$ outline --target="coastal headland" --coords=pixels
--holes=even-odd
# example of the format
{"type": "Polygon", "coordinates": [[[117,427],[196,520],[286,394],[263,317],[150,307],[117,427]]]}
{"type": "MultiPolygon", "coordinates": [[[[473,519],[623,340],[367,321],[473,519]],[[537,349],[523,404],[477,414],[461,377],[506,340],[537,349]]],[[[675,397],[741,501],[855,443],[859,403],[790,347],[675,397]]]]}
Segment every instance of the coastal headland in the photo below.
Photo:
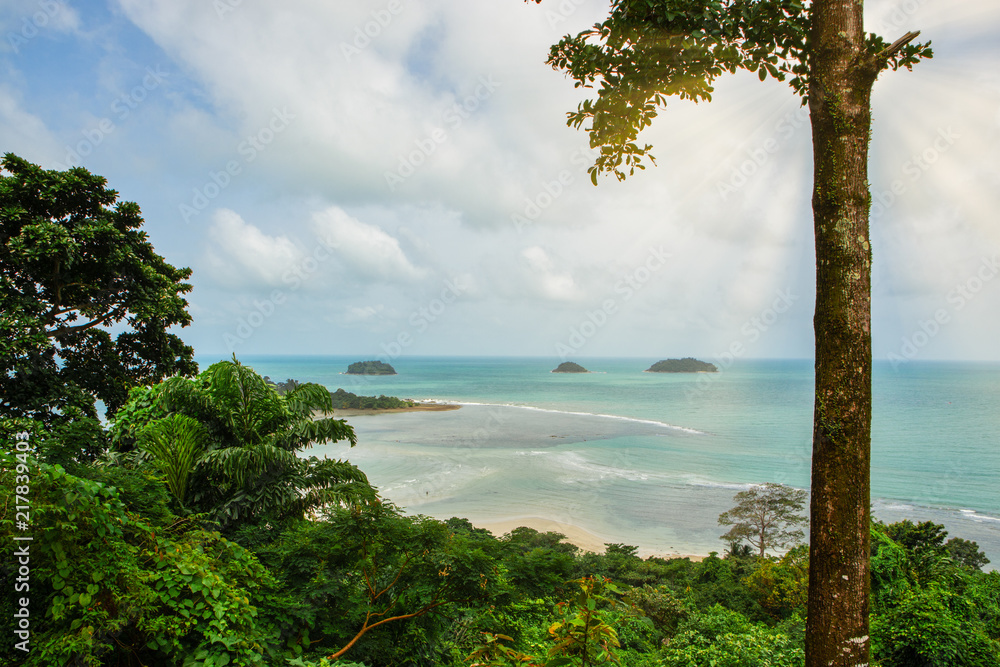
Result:
{"type": "Polygon", "coordinates": [[[344,417],[398,413],[411,412],[437,412],[455,410],[460,409],[460,405],[436,403],[417,403],[405,407],[383,408],[335,408],[332,414],[336,417],[344,417]]]}

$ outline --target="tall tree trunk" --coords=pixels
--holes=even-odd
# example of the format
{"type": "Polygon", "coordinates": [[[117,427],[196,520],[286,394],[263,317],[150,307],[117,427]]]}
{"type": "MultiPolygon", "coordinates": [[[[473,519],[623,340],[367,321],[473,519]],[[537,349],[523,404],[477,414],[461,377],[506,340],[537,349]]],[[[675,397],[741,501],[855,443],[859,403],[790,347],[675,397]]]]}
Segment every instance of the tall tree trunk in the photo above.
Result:
{"type": "Polygon", "coordinates": [[[858,667],[869,664],[869,619],[871,356],[869,205],[867,167],[870,132],[870,94],[877,72],[864,50],[863,4],[862,0],[815,0],[812,5],[811,53],[809,98],[814,154],[813,207],[816,245],[817,287],[815,318],[815,392],[811,497],[809,596],[806,638],[806,667],[858,667]]]}

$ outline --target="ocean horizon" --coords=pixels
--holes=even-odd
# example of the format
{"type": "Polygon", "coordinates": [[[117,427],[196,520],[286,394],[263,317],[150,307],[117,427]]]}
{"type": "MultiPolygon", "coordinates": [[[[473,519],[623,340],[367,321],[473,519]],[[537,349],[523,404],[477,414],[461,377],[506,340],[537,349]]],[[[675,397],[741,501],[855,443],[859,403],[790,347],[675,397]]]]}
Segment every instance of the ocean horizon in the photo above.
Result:
{"type": "MultiPolygon", "coordinates": [[[[347,418],[359,438],[356,448],[340,443],[315,446],[304,454],[348,459],[363,470],[382,495],[410,513],[445,519],[456,515],[481,524],[540,519],[583,529],[602,541],[637,545],[643,554],[705,554],[725,551],[717,515],[733,506],[733,495],[755,483],[776,482],[809,489],[813,387],[813,360],[733,360],[715,373],[669,374],[643,372],[658,358],[576,358],[590,374],[551,373],[561,360],[547,357],[401,357],[391,360],[397,376],[345,376],[348,365],[362,357],[299,355],[246,355],[240,361],[276,381],[292,378],[365,395],[381,395],[460,405],[455,411],[361,415],[347,418]]],[[[903,364],[876,361],[873,369],[872,514],[886,523],[906,519],[943,523],[951,536],[977,541],[995,568],[1000,561],[1000,458],[1000,363],[910,361],[903,364]]],[[[197,354],[201,369],[220,359],[197,354]]]]}

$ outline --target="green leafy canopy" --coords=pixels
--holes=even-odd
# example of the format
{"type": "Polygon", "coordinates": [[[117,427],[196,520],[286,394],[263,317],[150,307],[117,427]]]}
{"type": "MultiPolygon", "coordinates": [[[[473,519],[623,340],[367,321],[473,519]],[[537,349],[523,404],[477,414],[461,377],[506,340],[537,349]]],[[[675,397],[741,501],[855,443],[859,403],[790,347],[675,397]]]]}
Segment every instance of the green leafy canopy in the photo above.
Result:
{"type": "Polygon", "coordinates": [[[733,544],[745,540],[758,550],[762,559],[768,549],[779,549],[802,540],[804,533],[795,526],[806,524],[807,520],[802,514],[808,495],[806,491],[774,483],[766,483],[738,493],[734,497],[737,505],[719,516],[719,524],[734,526],[720,538],[733,544]]]}
{"type": "MultiPolygon", "coordinates": [[[[638,134],[651,123],[670,96],[695,102],[711,100],[715,79],[724,74],[744,70],[757,73],[762,82],[768,78],[785,81],[805,100],[808,91],[810,3],[794,0],[614,0],[609,18],[576,36],[568,35],[552,46],[547,63],[574,79],[576,87],[597,88],[597,97],[580,102],[577,110],[568,113],[568,125],[579,128],[589,121],[590,146],[601,151],[589,173],[595,186],[600,172],[612,172],[620,180],[644,168],[643,156],[655,164],[650,145],[638,145],[638,134]]],[[[916,33],[911,33],[891,46],[878,36],[869,33],[864,49],[869,58],[858,66],[871,70],[873,79],[884,68],[910,67],[922,57],[933,56],[929,44],[910,44],[916,33]]]]}
{"type": "Polygon", "coordinates": [[[167,330],[192,322],[183,295],[192,289],[185,281],[192,270],[174,268],[155,252],[141,228],[143,221],[138,204],[118,200],[118,192],[107,188],[105,179],[79,167],[62,172],[47,170],[9,153],[3,157],[0,178],[0,335],[0,396],[0,415],[51,421],[76,415],[95,417],[95,399],[103,401],[111,414],[126,400],[129,388],[175,375],[197,372],[192,349],[167,330]],[[113,338],[110,328],[122,331],[113,338]]]}
{"type": "Polygon", "coordinates": [[[253,370],[234,359],[213,364],[196,378],[173,377],[157,387],[133,390],[130,400],[120,411],[112,429],[114,446],[126,454],[136,446],[165,473],[169,487],[177,499],[191,510],[209,513],[226,528],[253,520],[280,520],[302,516],[329,503],[373,501],[374,491],[361,471],[346,461],[299,456],[299,452],[315,444],[347,440],[352,446],[357,442],[353,430],[345,421],[329,418],[333,406],[328,389],[308,382],[280,395],[253,370]]]}

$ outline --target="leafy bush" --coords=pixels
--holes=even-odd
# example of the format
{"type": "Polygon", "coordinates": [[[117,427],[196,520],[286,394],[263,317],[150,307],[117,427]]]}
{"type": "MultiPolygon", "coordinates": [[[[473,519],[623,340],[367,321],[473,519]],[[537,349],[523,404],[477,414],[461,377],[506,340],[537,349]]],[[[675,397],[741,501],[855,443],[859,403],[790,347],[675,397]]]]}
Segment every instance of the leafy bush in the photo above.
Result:
{"type": "Polygon", "coordinates": [[[934,583],[926,588],[906,591],[891,609],[872,618],[871,629],[873,652],[883,667],[985,667],[1000,664],[1000,643],[990,638],[985,627],[975,617],[963,612],[964,602],[954,593],[934,583]]]}
{"type": "MultiPolygon", "coordinates": [[[[16,461],[3,454],[0,484],[13,489],[21,465],[30,469],[32,497],[30,550],[32,621],[31,648],[23,664],[30,666],[123,664],[135,657],[147,664],[172,664],[190,667],[231,664],[257,665],[269,631],[257,623],[257,609],[251,602],[254,592],[270,578],[250,552],[218,535],[175,516],[160,514],[168,522],[152,523],[130,510],[116,487],[67,473],[60,465],[16,461]]],[[[142,496],[153,497],[162,492],[161,480],[147,478],[142,496]]],[[[10,513],[0,518],[4,534],[14,532],[14,517],[10,513]]],[[[4,564],[15,562],[10,539],[4,541],[4,564]]],[[[131,476],[132,489],[143,486],[142,478],[131,476]]]]}
{"type": "Polygon", "coordinates": [[[796,611],[805,612],[808,590],[808,546],[802,545],[791,550],[779,560],[759,559],[753,573],[742,581],[756,596],[761,607],[777,620],[790,618],[796,611]]]}
{"type": "Polygon", "coordinates": [[[1000,573],[983,574],[977,567],[978,546],[973,542],[949,540],[943,526],[929,522],[902,521],[888,526],[876,523],[872,531],[872,614],[871,621],[872,655],[885,667],[934,667],[946,665],[977,667],[1000,664],[1000,573]],[[956,545],[965,559],[953,559],[949,545],[956,545]]]}
{"type": "Polygon", "coordinates": [[[663,650],[663,667],[744,667],[748,665],[768,665],[774,667],[802,667],[805,663],[804,647],[780,631],[769,628],[762,624],[751,623],[743,615],[716,605],[703,612],[694,613],[682,623],[678,633],[663,650]]]}

